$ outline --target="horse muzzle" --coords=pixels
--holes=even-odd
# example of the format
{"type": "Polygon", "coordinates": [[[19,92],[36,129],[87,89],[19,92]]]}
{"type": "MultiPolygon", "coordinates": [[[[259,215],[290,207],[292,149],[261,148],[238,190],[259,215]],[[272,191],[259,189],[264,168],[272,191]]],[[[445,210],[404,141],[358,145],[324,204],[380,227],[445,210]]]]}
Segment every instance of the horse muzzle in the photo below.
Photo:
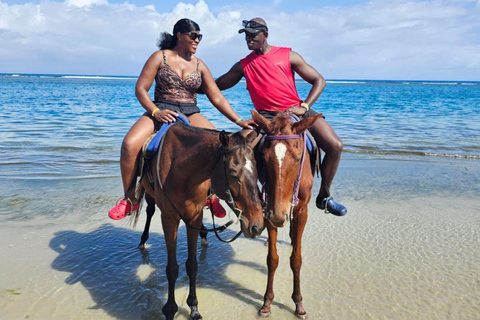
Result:
{"type": "Polygon", "coordinates": [[[285,226],[289,219],[289,212],[285,211],[282,210],[278,212],[271,209],[267,211],[267,215],[266,217],[267,219],[274,227],[281,228],[285,226]]]}
{"type": "Polygon", "coordinates": [[[240,220],[241,225],[241,229],[244,234],[246,238],[257,238],[261,234],[265,227],[263,218],[261,221],[257,222],[249,223],[245,223],[243,216],[240,220]]]}

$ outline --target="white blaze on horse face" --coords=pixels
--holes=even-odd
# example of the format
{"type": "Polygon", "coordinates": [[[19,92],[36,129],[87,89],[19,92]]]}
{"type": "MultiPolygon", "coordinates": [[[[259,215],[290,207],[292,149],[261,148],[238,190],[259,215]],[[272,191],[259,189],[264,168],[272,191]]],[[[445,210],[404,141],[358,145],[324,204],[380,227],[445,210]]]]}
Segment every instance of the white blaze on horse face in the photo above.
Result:
{"type": "Polygon", "coordinates": [[[277,143],[275,146],[274,151],[275,149],[275,154],[279,164],[279,177],[281,180],[281,169],[283,161],[284,158],[286,154],[287,148],[284,143],[277,143]]]}
{"type": "Polygon", "coordinates": [[[253,174],[255,172],[253,171],[254,169],[253,165],[250,159],[246,158],[245,168],[251,173],[253,174]]]}

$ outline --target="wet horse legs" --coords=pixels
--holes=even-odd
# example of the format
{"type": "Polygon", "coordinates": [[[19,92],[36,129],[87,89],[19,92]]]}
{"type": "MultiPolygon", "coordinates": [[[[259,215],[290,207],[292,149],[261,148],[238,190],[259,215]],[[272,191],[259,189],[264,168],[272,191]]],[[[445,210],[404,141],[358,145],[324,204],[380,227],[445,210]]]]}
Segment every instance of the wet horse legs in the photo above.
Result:
{"type": "Polygon", "coordinates": [[[162,309],[162,313],[163,312],[167,320],[173,320],[175,315],[178,310],[178,306],[175,301],[175,284],[178,277],[179,269],[176,256],[177,242],[177,236],[179,221],[175,220],[170,217],[166,214],[162,214],[162,223],[167,250],[168,256],[168,261],[166,269],[166,273],[168,281],[168,297],[167,302],[162,309]]]}
{"type": "MultiPolygon", "coordinates": [[[[198,267],[197,256],[197,245],[199,233],[199,230],[191,228],[187,228],[188,255],[188,258],[186,262],[186,269],[189,279],[189,295],[187,299],[187,303],[191,309],[191,313],[189,319],[194,320],[201,319],[202,317],[198,310],[198,303],[196,291],[196,280],[198,267]]],[[[201,225],[201,220],[194,224],[195,225],[201,225]]]]}
{"type": "MultiPolygon", "coordinates": [[[[153,214],[154,216],[156,206],[155,201],[152,197],[147,194],[145,194],[145,199],[147,203],[146,214],[147,212],[147,217],[143,233],[142,233],[140,245],[139,243],[138,248],[142,250],[146,248],[145,244],[149,238],[149,231],[153,214]]],[[[208,232],[204,225],[202,223],[201,227],[200,236],[202,240],[202,245],[208,245],[207,236],[208,232]]]]}
{"type": "Polygon", "coordinates": [[[306,319],[307,314],[303,307],[301,291],[300,276],[300,270],[302,265],[301,244],[302,237],[304,229],[306,224],[307,218],[307,209],[305,203],[305,206],[298,208],[298,212],[294,212],[294,219],[292,219],[290,227],[290,234],[292,246],[292,251],[290,259],[290,263],[291,269],[293,273],[294,286],[293,291],[292,298],[296,306],[295,315],[299,318],[306,319]]]}
{"type": "Polygon", "coordinates": [[[264,297],[264,303],[262,307],[259,311],[259,315],[266,317],[271,314],[271,310],[270,305],[274,298],[273,285],[275,272],[278,266],[279,262],[279,257],[277,251],[276,245],[277,239],[277,228],[272,226],[270,223],[267,223],[268,235],[268,252],[267,259],[268,275],[267,286],[266,291],[264,297]]]}

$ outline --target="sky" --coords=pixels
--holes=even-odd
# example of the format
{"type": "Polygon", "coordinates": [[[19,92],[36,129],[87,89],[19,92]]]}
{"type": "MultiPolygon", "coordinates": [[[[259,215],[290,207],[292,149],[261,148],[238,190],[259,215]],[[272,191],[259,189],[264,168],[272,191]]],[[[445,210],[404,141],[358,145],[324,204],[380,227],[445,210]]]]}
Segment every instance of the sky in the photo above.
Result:
{"type": "Polygon", "coordinates": [[[161,32],[171,32],[176,21],[185,17],[198,23],[204,36],[195,55],[204,60],[215,78],[228,71],[235,62],[249,54],[243,34],[238,34],[242,20],[262,16],[269,26],[269,44],[290,47],[298,53],[327,79],[414,80],[449,80],[480,81],[480,0],[434,0],[430,1],[382,0],[365,1],[303,0],[244,1],[194,0],[190,1],[118,0],[0,0],[0,73],[28,73],[138,76],[146,60],[157,49],[156,44],[161,32]]]}

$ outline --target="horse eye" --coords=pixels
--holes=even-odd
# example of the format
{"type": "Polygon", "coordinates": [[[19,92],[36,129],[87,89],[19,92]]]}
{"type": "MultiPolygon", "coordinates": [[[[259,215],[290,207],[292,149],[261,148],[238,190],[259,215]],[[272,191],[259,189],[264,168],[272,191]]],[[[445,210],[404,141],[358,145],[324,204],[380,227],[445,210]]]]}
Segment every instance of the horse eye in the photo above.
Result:
{"type": "Polygon", "coordinates": [[[231,178],[235,180],[235,182],[240,183],[241,182],[240,177],[236,176],[232,176],[234,175],[230,176],[233,177],[231,178]]]}

